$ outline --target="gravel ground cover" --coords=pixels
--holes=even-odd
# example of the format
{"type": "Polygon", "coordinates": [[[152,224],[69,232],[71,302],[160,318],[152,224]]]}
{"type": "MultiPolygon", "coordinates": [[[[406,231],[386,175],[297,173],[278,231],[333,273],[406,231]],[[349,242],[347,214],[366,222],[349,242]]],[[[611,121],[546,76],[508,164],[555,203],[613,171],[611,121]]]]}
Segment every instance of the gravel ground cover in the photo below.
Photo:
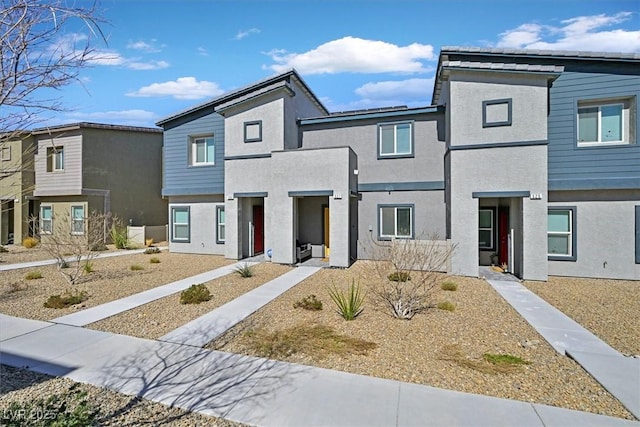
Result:
{"type": "Polygon", "coordinates": [[[222,256],[212,255],[179,254],[163,251],[158,254],[133,254],[92,260],[94,272],[84,275],[79,283],[71,287],[54,265],[7,271],[0,274],[0,312],[8,315],[39,320],[49,320],[74,312],[118,299],[197,274],[205,272],[232,263],[222,256]],[[90,297],[84,302],[64,309],[44,308],[44,304],[51,295],[63,294],[68,290],[86,291],[90,297]],[[37,270],[44,277],[28,281],[24,276],[37,270]],[[144,269],[137,271],[131,271],[131,265],[139,265],[144,269]],[[155,264],[149,263],[154,256],[161,262],[155,264]]]}
{"type": "MultiPolygon", "coordinates": [[[[0,253],[0,265],[13,264],[36,261],[53,259],[52,255],[41,246],[37,246],[33,248],[29,248],[19,245],[7,245],[3,247],[9,252],[4,252],[0,253]]],[[[97,252],[100,254],[119,251],[121,251],[111,244],[107,246],[107,251],[103,251],[97,252]]],[[[154,246],[166,246],[168,242],[159,242],[154,246]]]]}
{"type": "Polygon", "coordinates": [[[211,294],[211,300],[198,304],[180,304],[180,293],[166,297],[111,317],[88,325],[89,328],[150,339],[156,339],[230,301],[253,289],[291,270],[293,267],[270,263],[262,263],[253,267],[254,275],[248,278],[242,277],[236,272],[205,283],[211,294]]]}
{"type": "MultiPolygon", "coordinates": [[[[204,426],[227,427],[239,427],[243,425],[226,420],[212,417],[164,405],[140,398],[119,393],[106,389],[76,382],[65,378],[51,376],[6,366],[0,365],[0,426],[11,421],[9,407],[12,402],[33,403],[40,399],[45,399],[53,395],[63,396],[72,409],[77,405],[77,401],[70,398],[78,393],[86,393],[84,398],[88,401],[92,411],[97,411],[93,425],[108,426],[170,426],[183,427],[204,426]]],[[[34,408],[32,422],[44,417],[46,412],[37,404],[34,408]]],[[[31,424],[28,419],[22,417],[23,425],[31,424]]],[[[57,414],[46,414],[49,416],[57,414]]]]}
{"type": "MultiPolygon", "coordinates": [[[[378,347],[363,355],[329,356],[320,358],[300,353],[278,358],[285,361],[373,376],[428,385],[448,389],[538,403],[630,419],[635,418],[575,362],[556,353],[531,326],[483,280],[459,277],[446,277],[458,284],[458,291],[444,291],[438,288],[434,291],[433,302],[450,301],[456,305],[454,312],[434,308],[419,314],[409,321],[395,319],[379,309],[367,298],[363,313],[353,321],[345,321],[334,311],[335,307],[327,292],[327,287],[333,283],[345,286],[354,278],[364,277],[363,264],[360,260],[348,270],[325,269],[312,276],[261,309],[207,347],[237,353],[258,355],[249,345],[251,333],[257,330],[272,332],[303,324],[329,326],[349,337],[376,343],[378,347]],[[484,373],[467,365],[482,363],[484,353],[506,354],[520,357],[530,362],[509,373],[484,373]],[[312,294],[317,295],[325,307],[320,311],[310,311],[293,307],[294,303],[312,294]]],[[[370,294],[370,288],[366,282],[360,281],[363,288],[370,294]]]]}
{"type": "Polygon", "coordinates": [[[524,282],[525,286],[593,333],[618,351],[626,355],[640,355],[640,281],[610,280],[564,277],[550,277],[548,282],[524,282]]]}

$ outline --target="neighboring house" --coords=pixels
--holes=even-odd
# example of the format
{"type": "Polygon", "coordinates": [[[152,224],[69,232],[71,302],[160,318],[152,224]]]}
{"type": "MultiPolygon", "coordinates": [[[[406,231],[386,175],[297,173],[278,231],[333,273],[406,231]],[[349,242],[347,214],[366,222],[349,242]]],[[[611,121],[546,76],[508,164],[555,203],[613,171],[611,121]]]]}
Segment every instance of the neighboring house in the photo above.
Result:
{"type": "Polygon", "coordinates": [[[32,234],[29,228],[29,217],[36,215],[35,204],[31,198],[34,187],[34,166],[33,162],[35,149],[34,140],[29,132],[13,132],[0,136],[0,245],[11,244],[21,244],[22,239],[32,234]]]}
{"type": "Polygon", "coordinates": [[[44,239],[59,227],[81,236],[86,234],[87,229],[86,218],[94,212],[100,214],[109,214],[122,220],[124,225],[163,225],[167,223],[167,203],[161,196],[162,168],[162,151],[163,137],[160,129],[87,123],[77,123],[33,130],[33,134],[37,144],[37,152],[35,156],[35,189],[33,194],[38,204],[40,237],[44,239]]]}
{"type": "Polygon", "coordinates": [[[345,267],[358,258],[368,258],[378,242],[393,239],[425,239],[436,236],[456,247],[449,268],[455,274],[478,276],[479,265],[507,264],[510,271],[523,279],[546,280],[549,274],[634,279],[640,278],[640,154],[637,99],[640,94],[639,55],[461,48],[442,48],[431,105],[421,108],[397,107],[330,114],[296,72],[291,70],[222,96],[158,122],[165,130],[165,169],[163,195],[170,197],[171,251],[219,253],[235,260],[262,253],[274,262],[295,264],[310,243],[312,256],[328,258],[330,266],[345,267]]]}

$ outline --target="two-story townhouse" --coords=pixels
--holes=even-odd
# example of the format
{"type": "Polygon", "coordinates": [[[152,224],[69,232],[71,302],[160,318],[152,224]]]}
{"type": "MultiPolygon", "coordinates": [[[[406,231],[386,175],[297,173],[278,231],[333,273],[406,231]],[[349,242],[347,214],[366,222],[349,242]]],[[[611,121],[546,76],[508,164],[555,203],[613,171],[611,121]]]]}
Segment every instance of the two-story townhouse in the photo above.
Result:
{"type": "Polygon", "coordinates": [[[639,120],[637,101],[640,94],[640,56],[633,54],[458,48],[442,48],[432,103],[446,106],[447,136],[446,171],[448,236],[458,247],[453,257],[452,271],[459,274],[478,275],[478,263],[487,264],[491,255],[497,252],[500,262],[508,263],[510,271],[525,279],[546,280],[547,275],[640,279],[640,147],[636,130],[639,120]]]}
{"type": "MultiPolygon", "coordinates": [[[[208,233],[190,233],[203,248],[224,230],[225,238],[215,250],[235,260],[264,252],[271,261],[291,264],[299,260],[298,245],[309,242],[333,266],[347,266],[357,258],[368,258],[371,245],[386,239],[418,239],[439,234],[455,247],[449,269],[456,274],[479,276],[479,265],[506,264],[509,271],[524,279],[547,280],[548,274],[635,279],[640,277],[640,148],[637,137],[639,76],[638,55],[461,48],[442,48],[430,107],[418,108],[399,107],[329,114],[294,70],[241,89],[163,121],[166,130],[191,127],[204,117],[216,117],[224,135],[224,160],[215,163],[222,182],[215,190],[215,205],[202,220],[189,219],[190,205],[175,206],[184,214],[182,223],[172,211],[173,233],[207,223],[208,233]]],[[[183,132],[177,141],[185,168],[194,137],[213,134],[210,130],[183,132]]],[[[165,189],[179,181],[166,173],[165,189]]]]}
{"type": "Polygon", "coordinates": [[[29,218],[35,215],[35,204],[31,197],[33,193],[35,179],[34,164],[34,156],[35,148],[33,136],[28,132],[12,132],[0,136],[0,245],[19,243],[32,232],[29,227],[29,218]]]}
{"type": "Polygon", "coordinates": [[[35,157],[35,185],[34,196],[39,206],[39,228],[41,238],[46,239],[49,234],[60,228],[81,236],[86,234],[85,219],[92,213],[109,214],[122,220],[125,224],[157,226],[167,224],[167,204],[161,195],[162,169],[162,150],[163,138],[161,129],[89,123],[77,123],[39,129],[32,131],[38,148],[35,157]]]}

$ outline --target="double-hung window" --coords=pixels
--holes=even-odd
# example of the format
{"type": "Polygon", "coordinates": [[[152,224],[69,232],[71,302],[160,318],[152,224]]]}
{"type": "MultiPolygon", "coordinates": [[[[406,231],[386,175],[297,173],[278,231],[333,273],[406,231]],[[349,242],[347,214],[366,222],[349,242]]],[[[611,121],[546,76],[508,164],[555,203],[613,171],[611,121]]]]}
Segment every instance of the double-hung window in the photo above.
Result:
{"type": "Polygon", "coordinates": [[[56,172],[64,170],[64,148],[60,146],[56,147],[51,147],[47,148],[47,172],[56,172]]]}
{"type": "Polygon", "coordinates": [[[172,233],[171,237],[173,242],[190,242],[190,208],[187,206],[182,206],[180,207],[171,207],[171,215],[172,233]]]}
{"type": "Polygon", "coordinates": [[[84,234],[84,206],[71,206],[71,228],[72,234],[76,235],[80,235],[84,234]]]}
{"type": "Polygon", "coordinates": [[[191,153],[192,165],[211,165],[215,164],[215,144],[213,136],[207,136],[205,137],[193,137],[191,140],[191,153]]]}
{"type": "Polygon", "coordinates": [[[217,206],[216,211],[216,243],[225,243],[225,206],[217,206]]]}
{"type": "Polygon", "coordinates": [[[53,229],[53,210],[52,206],[40,206],[40,233],[45,234],[51,234],[53,229]]]}
{"type": "Polygon", "coordinates": [[[494,238],[495,234],[494,227],[494,209],[479,209],[479,249],[494,250],[494,238]]]}
{"type": "Polygon", "coordinates": [[[552,207],[548,209],[548,256],[550,260],[563,260],[576,261],[576,225],[576,207],[552,207]]]}
{"type": "Polygon", "coordinates": [[[604,100],[582,101],[578,101],[577,116],[577,146],[593,146],[627,144],[632,141],[635,130],[630,124],[631,119],[635,116],[635,98],[622,98],[622,99],[603,101],[604,100]]]}
{"type": "Polygon", "coordinates": [[[386,123],[378,125],[378,158],[395,157],[409,157],[413,156],[413,127],[411,122],[405,122],[401,123],[386,123]]]}
{"type": "Polygon", "coordinates": [[[413,238],[413,205],[379,205],[379,239],[406,238],[413,238]]]}

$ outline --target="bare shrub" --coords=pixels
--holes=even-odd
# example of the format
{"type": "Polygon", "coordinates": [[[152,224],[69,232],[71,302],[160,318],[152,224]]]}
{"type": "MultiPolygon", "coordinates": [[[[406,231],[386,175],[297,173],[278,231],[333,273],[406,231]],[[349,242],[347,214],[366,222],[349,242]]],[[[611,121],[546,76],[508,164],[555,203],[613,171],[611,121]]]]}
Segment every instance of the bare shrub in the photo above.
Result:
{"type": "Polygon", "coordinates": [[[396,239],[385,242],[374,242],[370,249],[369,258],[375,260],[364,263],[366,271],[372,275],[371,294],[374,301],[394,317],[409,320],[416,314],[434,306],[429,302],[430,294],[438,284],[438,279],[441,272],[445,271],[455,247],[433,235],[426,239],[396,239]]]}

